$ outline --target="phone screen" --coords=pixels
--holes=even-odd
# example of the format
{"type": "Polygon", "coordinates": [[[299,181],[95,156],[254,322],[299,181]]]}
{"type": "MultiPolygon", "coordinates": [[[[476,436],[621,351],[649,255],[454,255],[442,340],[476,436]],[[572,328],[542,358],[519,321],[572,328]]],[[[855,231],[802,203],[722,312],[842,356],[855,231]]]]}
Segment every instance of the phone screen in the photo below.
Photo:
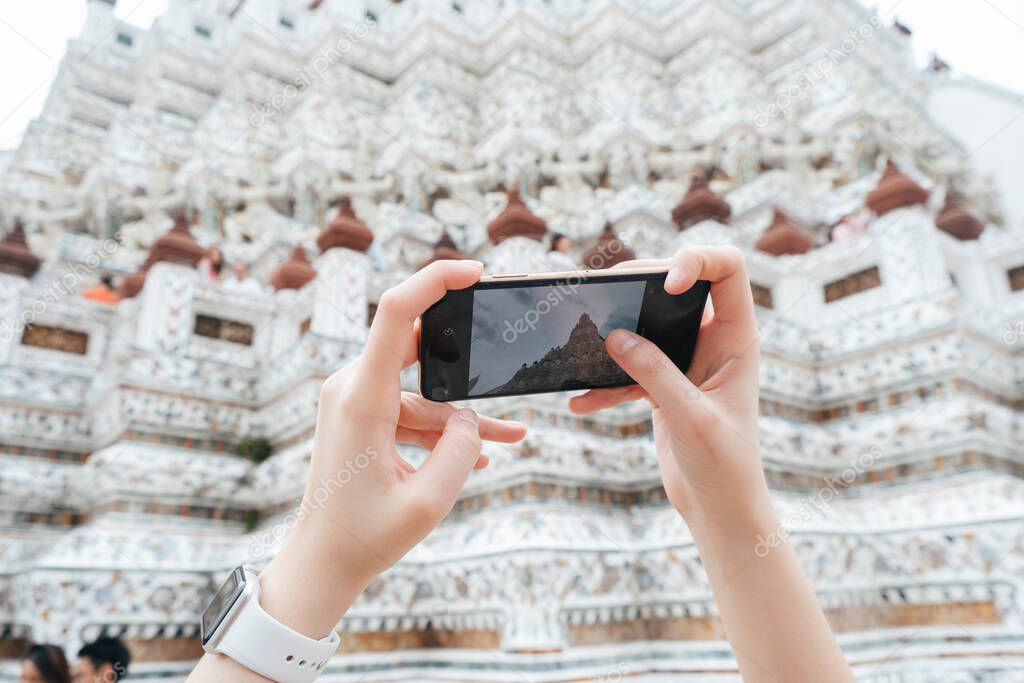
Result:
{"type": "Polygon", "coordinates": [[[684,372],[692,355],[708,289],[706,281],[677,296],[664,292],[664,273],[562,277],[543,280],[480,283],[469,289],[452,291],[423,315],[421,339],[421,392],[434,400],[490,397],[627,385],[634,382],[605,351],[604,340],[613,329],[622,328],[642,334],[657,343],[684,372]]]}

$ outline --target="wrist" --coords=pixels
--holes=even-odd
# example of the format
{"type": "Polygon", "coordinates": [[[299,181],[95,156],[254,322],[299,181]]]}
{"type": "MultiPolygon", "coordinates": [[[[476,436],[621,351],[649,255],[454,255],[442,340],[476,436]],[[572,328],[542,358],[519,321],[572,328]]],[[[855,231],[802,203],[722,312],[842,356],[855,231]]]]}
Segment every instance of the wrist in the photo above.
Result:
{"type": "Polygon", "coordinates": [[[728,567],[740,564],[745,565],[766,555],[765,548],[772,548],[772,539],[779,537],[780,522],[766,488],[739,501],[734,500],[722,505],[706,506],[695,511],[695,520],[690,526],[694,541],[710,572],[715,565],[729,572],[728,567]]]}
{"type": "Polygon", "coordinates": [[[373,577],[363,575],[335,556],[329,555],[297,527],[284,547],[260,574],[260,605],[267,613],[283,624],[302,634],[315,639],[323,638],[333,630],[340,619],[373,577]]]}

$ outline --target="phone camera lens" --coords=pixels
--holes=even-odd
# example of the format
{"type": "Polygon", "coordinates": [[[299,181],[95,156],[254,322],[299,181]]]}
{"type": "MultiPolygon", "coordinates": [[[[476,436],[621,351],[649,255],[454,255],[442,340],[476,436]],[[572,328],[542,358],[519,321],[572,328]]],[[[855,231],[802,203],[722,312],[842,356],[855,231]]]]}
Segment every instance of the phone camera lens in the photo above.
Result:
{"type": "Polygon", "coordinates": [[[452,336],[454,333],[454,329],[450,327],[445,327],[442,332],[444,336],[452,336]]]}
{"type": "Polygon", "coordinates": [[[446,388],[442,387],[436,387],[431,390],[431,399],[438,401],[442,401],[446,400],[449,396],[449,392],[446,388]]]}

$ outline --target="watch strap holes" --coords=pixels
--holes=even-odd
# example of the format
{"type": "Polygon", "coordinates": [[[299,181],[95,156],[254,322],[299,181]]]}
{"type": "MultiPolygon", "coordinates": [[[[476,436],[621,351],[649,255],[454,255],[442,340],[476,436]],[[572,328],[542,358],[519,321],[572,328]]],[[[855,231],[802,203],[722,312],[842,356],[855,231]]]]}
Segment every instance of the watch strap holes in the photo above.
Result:
{"type": "Polygon", "coordinates": [[[288,655],[284,658],[286,662],[294,662],[297,666],[302,667],[308,666],[311,670],[319,671],[325,668],[329,660],[315,661],[311,661],[304,659],[299,660],[295,662],[295,655],[288,655]]]}

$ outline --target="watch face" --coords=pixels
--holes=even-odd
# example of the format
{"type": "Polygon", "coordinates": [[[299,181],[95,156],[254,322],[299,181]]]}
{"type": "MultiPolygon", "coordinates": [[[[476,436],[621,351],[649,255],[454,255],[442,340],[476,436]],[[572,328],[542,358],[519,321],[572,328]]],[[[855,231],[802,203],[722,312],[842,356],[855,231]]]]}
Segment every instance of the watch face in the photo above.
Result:
{"type": "Polygon", "coordinates": [[[202,615],[201,626],[202,641],[204,645],[208,642],[210,638],[220,625],[244,590],[245,584],[245,576],[243,568],[237,567],[218,591],[202,615]]]}

